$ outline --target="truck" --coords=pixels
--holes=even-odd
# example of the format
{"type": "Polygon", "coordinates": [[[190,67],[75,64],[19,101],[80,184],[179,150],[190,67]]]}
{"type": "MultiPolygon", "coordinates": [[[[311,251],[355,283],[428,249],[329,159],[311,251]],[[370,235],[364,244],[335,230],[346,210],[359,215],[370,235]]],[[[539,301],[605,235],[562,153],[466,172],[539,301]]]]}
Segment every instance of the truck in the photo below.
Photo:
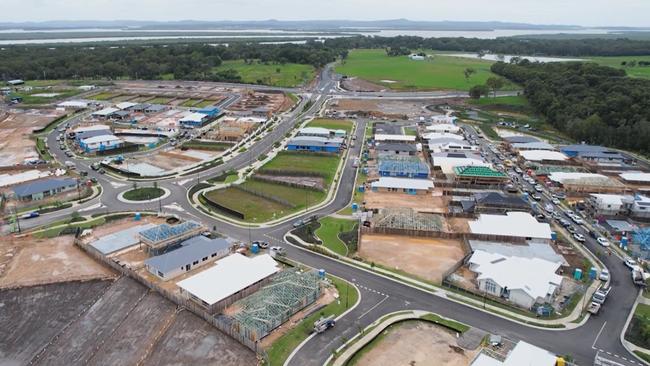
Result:
{"type": "Polygon", "coordinates": [[[634,284],[641,287],[645,287],[646,285],[646,281],[649,277],[650,279],[650,274],[644,272],[643,268],[636,266],[631,272],[632,279],[634,284]]]}
{"type": "Polygon", "coordinates": [[[327,317],[322,317],[318,320],[314,322],[314,327],[313,329],[315,333],[322,333],[328,329],[333,327],[334,326],[336,322],[333,315],[331,315],[327,317]]]}
{"type": "Polygon", "coordinates": [[[587,309],[588,312],[594,315],[598,314],[601,307],[601,304],[600,304],[596,302],[591,302],[587,309]]]}

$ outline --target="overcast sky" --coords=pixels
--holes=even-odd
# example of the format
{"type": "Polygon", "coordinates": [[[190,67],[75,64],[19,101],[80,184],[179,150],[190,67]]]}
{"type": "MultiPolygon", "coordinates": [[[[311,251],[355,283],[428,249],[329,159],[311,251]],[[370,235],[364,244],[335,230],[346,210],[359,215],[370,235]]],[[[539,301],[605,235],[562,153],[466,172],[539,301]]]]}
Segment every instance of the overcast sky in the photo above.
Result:
{"type": "Polygon", "coordinates": [[[592,26],[650,26],[650,0],[16,0],[0,0],[4,10],[0,21],[89,20],[101,19],[106,20],[248,20],[277,19],[284,20],[339,19],[369,20],[405,18],[416,20],[455,20],[488,21],[493,20],[542,24],[564,24],[592,26]]]}

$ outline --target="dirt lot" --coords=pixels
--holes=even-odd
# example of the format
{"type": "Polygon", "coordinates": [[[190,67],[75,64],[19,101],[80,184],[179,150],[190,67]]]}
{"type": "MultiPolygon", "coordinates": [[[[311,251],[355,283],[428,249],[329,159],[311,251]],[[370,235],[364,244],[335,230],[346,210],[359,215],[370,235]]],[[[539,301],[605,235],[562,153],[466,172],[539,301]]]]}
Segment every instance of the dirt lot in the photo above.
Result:
{"type": "Polygon", "coordinates": [[[455,333],[433,324],[419,321],[407,321],[392,326],[383,332],[384,337],[375,344],[370,350],[354,363],[355,366],[388,365],[407,365],[456,366],[468,366],[478,351],[470,351],[452,348],[457,346],[455,333]]]}
{"type": "Polygon", "coordinates": [[[461,233],[469,233],[469,228],[468,221],[470,221],[466,218],[451,218],[451,217],[446,219],[450,232],[461,233]]]}
{"type": "Polygon", "coordinates": [[[0,166],[8,166],[23,163],[24,159],[35,158],[39,156],[35,148],[35,141],[30,138],[33,130],[45,126],[54,119],[65,114],[64,112],[53,110],[10,110],[8,114],[4,114],[0,111],[0,166]]]}
{"type": "Polygon", "coordinates": [[[437,283],[441,283],[443,274],[452,267],[465,256],[460,241],[454,240],[427,238],[420,238],[401,236],[377,235],[363,235],[359,252],[360,256],[369,261],[375,262],[388,267],[402,270],[424,279],[437,283]]]}
{"type": "Polygon", "coordinates": [[[223,366],[256,365],[256,357],[253,352],[249,350],[231,338],[219,332],[206,322],[187,311],[182,311],[177,315],[175,320],[155,345],[152,350],[152,354],[145,360],[144,365],[178,366],[185,365],[218,365],[223,366]]]}
{"type": "Polygon", "coordinates": [[[331,109],[335,111],[347,112],[357,112],[373,114],[378,117],[385,116],[389,118],[400,118],[405,116],[411,119],[421,116],[427,116],[439,114],[428,109],[426,107],[432,104],[437,104],[442,102],[438,100],[370,100],[358,99],[341,99],[330,104],[331,109]]]}
{"type": "Polygon", "coordinates": [[[395,207],[406,208],[410,208],[418,212],[427,213],[444,213],[448,212],[448,208],[449,197],[435,196],[431,194],[421,195],[411,195],[403,193],[389,192],[375,192],[368,190],[364,195],[365,207],[368,209],[395,208],[395,207]]]}
{"type": "Polygon", "coordinates": [[[51,239],[17,238],[7,236],[0,239],[0,288],[14,287],[79,280],[102,279],[110,279],[115,278],[116,274],[91,258],[73,244],[73,236],[63,236],[51,239]]]}
{"type": "Polygon", "coordinates": [[[78,315],[97,300],[111,283],[107,281],[91,281],[87,282],[74,282],[0,291],[0,327],[3,331],[0,337],[0,365],[27,365],[32,358],[57,334],[69,323],[75,320],[78,315]]]}
{"type": "Polygon", "coordinates": [[[342,87],[346,89],[351,91],[364,92],[385,91],[387,89],[382,86],[362,79],[356,78],[347,78],[342,81],[342,87]]]}

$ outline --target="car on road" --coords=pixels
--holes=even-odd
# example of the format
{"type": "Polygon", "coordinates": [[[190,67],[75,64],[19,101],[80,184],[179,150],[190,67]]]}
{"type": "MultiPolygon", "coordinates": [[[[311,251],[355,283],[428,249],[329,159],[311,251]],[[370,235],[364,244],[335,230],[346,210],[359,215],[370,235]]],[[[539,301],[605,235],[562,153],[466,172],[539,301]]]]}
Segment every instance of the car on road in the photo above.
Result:
{"type": "Polygon", "coordinates": [[[628,258],[624,260],[624,265],[630,269],[630,270],[634,269],[638,266],[635,260],[630,258],[628,258]]]}
{"type": "Polygon", "coordinates": [[[574,216],[571,216],[571,218],[574,222],[575,223],[579,225],[582,225],[584,222],[581,218],[576,215],[572,215],[574,216]]]}
{"type": "Polygon", "coordinates": [[[280,255],[281,256],[286,255],[286,254],[283,247],[278,246],[274,246],[270,248],[270,252],[272,256],[276,255],[280,255]]]}
{"type": "Polygon", "coordinates": [[[83,177],[88,175],[88,172],[86,171],[79,171],[79,175],[83,177]]]}
{"type": "Polygon", "coordinates": [[[555,198],[554,198],[550,201],[555,205],[560,205],[561,203],[561,201],[559,199],[555,198]]]}
{"type": "Polygon", "coordinates": [[[561,219],[561,217],[559,213],[555,211],[554,210],[551,214],[552,217],[557,220],[561,219]]]}
{"type": "Polygon", "coordinates": [[[534,188],[536,191],[541,193],[542,191],[543,193],[544,188],[540,185],[538,184],[534,186],[534,188]]]}
{"type": "Polygon", "coordinates": [[[33,212],[26,213],[19,217],[22,219],[28,219],[35,218],[40,216],[40,213],[36,211],[31,211],[33,212]]]}
{"type": "Polygon", "coordinates": [[[603,269],[600,273],[599,276],[599,280],[606,282],[609,281],[610,277],[610,275],[607,269],[603,269]]]}
{"type": "Polygon", "coordinates": [[[578,233],[574,233],[573,235],[574,239],[582,243],[586,241],[586,239],[583,235],[578,233]]]}
{"type": "Polygon", "coordinates": [[[65,151],[65,155],[68,157],[73,157],[74,155],[71,151],[67,150],[69,151],[65,151]]]}
{"type": "Polygon", "coordinates": [[[542,199],[541,195],[537,194],[534,194],[531,196],[534,200],[539,201],[542,199]]]}
{"type": "Polygon", "coordinates": [[[577,231],[577,229],[573,226],[569,224],[569,227],[568,225],[567,229],[571,234],[575,234],[577,231]]]}
{"type": "Polygon", "coordinates": [[[295,228],[297,228],[303,225],[305,223],[301,220],[297,220],[299,221],[296,221],[291,225],[295,228]]]}
{"type": "Polygon", "coordinates": [[[598,237],[597,240],[598,244],[599,244],[604,247],[609,247],[610,245],[609,240],[603,237],[598,237]]]}
{"type": "Polygon", "coordinates": [[[257,244],[259,248],[264,249],[265,249],[269,247],[269,242],[267,241],[253,241],[252,244],[253,245],[257,244]]]}
{"type": "Polygon", "coordinates": [[[105,174],[105,170],[102,168],[103,169],[99,169],[98,172],[100,174],[105,174]]]}
{"type": "Polygon", "coordinates": [[[564,218],[560,218],[560,223],[563,227],[567,227],[571,226],[571,223],[565,219],[564,218]]]}

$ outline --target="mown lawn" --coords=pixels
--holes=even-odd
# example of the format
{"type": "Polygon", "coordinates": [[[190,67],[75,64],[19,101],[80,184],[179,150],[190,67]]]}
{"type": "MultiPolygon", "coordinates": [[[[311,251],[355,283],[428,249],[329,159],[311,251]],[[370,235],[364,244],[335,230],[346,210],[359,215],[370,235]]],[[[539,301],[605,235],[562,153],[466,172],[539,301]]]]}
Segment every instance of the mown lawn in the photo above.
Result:
{"type": "Polygon", "coordinates": [[[153,99],[147,101],[147,103],[152,104],[166,104],[170,102],[173,98],[163,97],[157,97],[153,99]]]}
{"type": "Polygon", "coordinates": [[[141,188],[132,189],[124,193],[123,197],[128,200],[135,201],[144,201],[154,199],[163,196],[165,192],[163,189],[156,187],[139,187],[141,188]]]}
{"type": "Polygon", "coordinates": [[[355,225],[356,221],[352,220],[340,219],[330,217],[326,217],[319,220],[321,226],[316,230],[315,234],[321,239],[324,246],[333,251],[343,256],[347,255],[348,249],[345,243],[339,238],[339,234],[351,231],[355,225]]]}
{"type": "Polygon", "coordinates": [[[339,294],[339,298],[322,309],[306,318],[277,340],[266,350],[269,357],[270,366],[282,366],[291,352],[305,339],[313,332],[313,323],[322,316],[326,317],[332,315],[337,316],[356,304],[358,297],[358,292],[348,283],[335,277],[328,277],[332,282],[336,288],[339,294]]]}
{"type": "Polygon", "coordinates": [[[308,206],[313,206],[318,203],[322,202],[326,195],[325,192],[293,187],[286,185],[256,180],[248,180],[240,185],[249,190],[253,190],[254,192],[258,192],[262,195],[269,195],[278,198],[287,202],[295,207],[290,211],[297,211],[303,209],[308,206]]]}
{"type": "MultiPolygon", "coordinates": [[[[251,222],[265,222],[273,219],[274,215],[281,216],[289,212],[290,208],[277,202],[262,198],[241,190],[230,187],[222,189],[209,192],[205,197],[225,207],[244,214],[244,221],[251,222]]],[[[219,211],[225,215],[227,213],[219,211]]]]}
{"type": "Polygon", "coordinates": [[[650,78],[650,66],[639,66],[638,63],[640,61],[650,62],[650,55],[645,56],[626,56],[604,57],[595,57],[588,59],[601,65],[622,69],[626,71],[627,75],[633,77],[646,78],[650,78]],[[630,67],[626,65],[622,65],[622,62],[630,63],[630,61],[636,61],[636,66],[630,67]]]}
{"type": "MultiPolygon", "coordinates": [[[[497,76],[489,70],[492,62],[488,61],[457,57],[434,55],[432,60],[416,61],[411,60],[406,56],[389,57],[383,49],[363,49],[359,50],[352,50],[343,64],[336,67],[336,72],[349,76],[358,77],[397,90],[469,90],[473,85],[482,84],[490,77],[497,76]],[[466,81],[463,71],[467,68],[473,68],[476,72],[466,81]]],[[[514,89],[513,85],[509,84],[505,89],[514,89]]]]}
{"type": "Polygon", "coordinates": [[[323,174],[327,185],[331,184],[337,169],[340,157],[338,155],[322,154],[313,154],[301,152],[292,152],[284,151],[279,153],[276,157],[263,166],[262,169],[287,172],[296,175],[300,173],[305,173],[309,174],[318,173],[323,174]]]}
{"type": "Polygon", "coordinates": [[[306,125],[309,127],[318,127],[335,130],[338,129],[345,130],[348,135],[351,132],[353,127],[353,122],[346,120],[324,119],[314,119],[306,125]]]}
{"type": "Polygon", "coordinates": [[[109,100],[119,95],[119,93],[103,92],[89,97],[89,99],[98,100],[109,100]]]}
{"type": "Polygon", "coordinates": [[[306,84],[315,76],[315,69],[309,65],[296,64],[290,63],[282,64],[271,63],[265,64],[255,60],[252,64],[245,63],[244,60],[234,60],[232,61],[224,61],[220,66],[213,68],[213,72],[224,71],[230,69],[236,70],[241,77],[244,83],[262,84],[266,85],[282,87],[293,87],[306,84]]]}

